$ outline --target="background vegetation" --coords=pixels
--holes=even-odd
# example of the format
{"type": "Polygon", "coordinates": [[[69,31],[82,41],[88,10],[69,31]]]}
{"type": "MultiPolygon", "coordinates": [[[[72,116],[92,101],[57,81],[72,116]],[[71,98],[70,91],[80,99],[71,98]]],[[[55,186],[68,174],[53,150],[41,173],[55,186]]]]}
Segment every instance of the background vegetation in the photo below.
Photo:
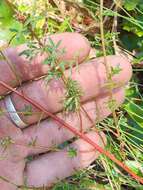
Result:
{"type": "MultiPolygon", "coordinates": [[[[126,91],[126,100],[120,109],[115,111],[118,118],[117,126],[115,126],[114,118],[110,117],[99,123],[95,126],[100,130],[102,130],[107,134],[108,142],[107,149],[117,157],[121,161],[127,165],[139,176],[143,177],[143,89],[142,91],[143,83],[143,17],[143,5],[142,0],[108,0],[104,2],[103,7],[104,39],[107,55],[114,54],[124,54],[132,62],[133,70],[133,75],[132,79],[128,85],[126,91]],[[118,132],[117,138],[114,134],[118,132]]],[[[22,43],[26,43],[31,37],[26,27],[30,24],[36,34],[39,38],[43,37],[44,33],[47,35],[53,33],[58,33],[67,31],[71,32],[76,31],[87,37],[91,43],[93,50],[91,57],[96,57],[104,55],[102,48],[102,37],[100,31],[100,25],[101,17],[100,13],[101,4],[101,0],[77,0],[73,1],[67,0],[51,0],[47,1],[43,0],[16,0],[10,1],[15,5],[20,13],[20,15],[14,13],[13,9],[6,0],[0,0],[0,50],[3,50],[7,45],[14,46],[22,43]],[[29,16],[25,23],[23,19],[25,16],[29,16]]],[[[104,156],[100,156],[99,159],[88,168],[77,173],[73,176],[55,185],[52,189],[55,190],[90,190],[94,189],[99,190],[143,190],[143,186],[131,178],[127,173],[123,171],[113,162],[104,156]]]]}

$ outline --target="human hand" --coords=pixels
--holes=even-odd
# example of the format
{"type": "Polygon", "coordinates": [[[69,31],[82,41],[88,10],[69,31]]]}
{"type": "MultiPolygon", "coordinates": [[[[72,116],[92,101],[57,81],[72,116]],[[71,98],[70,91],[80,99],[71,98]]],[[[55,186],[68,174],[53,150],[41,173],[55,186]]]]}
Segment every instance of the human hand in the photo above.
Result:
{"type": "MultiPolygon", "coordinates": [[[[0,102],[1,113],[0,122],[0,137],[1,141],[0,154],[0,176],[4,177],[5,180],[0,179],[0,187],[4,190],[15,190],[17,185],[19,186],[24,185],[24,179],[26,179],[26,185],[33,187],[49,186],[60,180],[72,175],[75,171],[86,167],[98,157],[99,153],[95,150],[87,143],[80,139],[75,141],[67,147],[61,150],[56,151],[55,147],[60,144],[71,139],[75,136],[66,129],[61,127],[54,120],[47,118],[34,107],[14,93],[10,94],[12,102],[17,112],[21,119],[28,127],[23,129],[18,128],[14,122],[10,117],[12,113],[8,113],[7,106],[7,96],[2,100],[0,102]],[[76,155],[70,158],[69,151],[71,147],[76,150],[76,155]],[[33,161],[28,162],[25,160],[29,155],[34,155],[33,161]]],[[[57,34],[52,36],[53,41],[57,42],[61,40],[60,48],[66,48],[66,53],[61,58],[61,60],[74,60],[76,52],[80,52],[76,57],[79,64],[78,71],[74,67],[72,70],[72,79],[77,80],[79,83],[84,93],[81,99],[82,105],[90,117],[94,121],[101,120],[107,117],[111,112],[107,104],[109,100],[108,90],[106,85],[107,81],[105,67],[103,63],[103,58],[99,58],[86,62],[85,60],[90,51],[90,46],[88,41],[81,35],[74,33],[65,33],[61,34],[57,34]]],[[[54,113],[76,129],[80,130],[81,120],[82,117],[82,127],[84,132],[88,131],[93,125],[85,113],[81,110],[80,119],[77,113],[68,114],[66,116],[62,114],[62,102],[64,95],[64,85],[60,80],[53,81],[46,85],[44,79],[32,80],[41,76],[47,73],[49,66],[41,64],[44,59],[45,55],[39,55],[32,60],[31,63],[23,56],[17,56],[26,46],[18,46],[20,47],[7,49],[4,53],[10,60],[17,72],[18,76],[24,83],[17,90],[23,93],[46,108],[50,112],[54,113]]],[[[131,77],[131,67],[129,63],[125,58],[118,56],[107,56],[107,59],[114,68],[119,65],[121,69],[120,73],[113,76],[113,80],[116,88],[113,92],[114,99],[117,101],[117,105],[120,105],[124,100],[124,87],[131,77]]],[[[0,61],[0,80],[14,87],[18,86],[18,82],[17,77],[12,69],[5,59],[0,61]]],[[[86,134],[100,146],[104,148],[105,135],[102,133],[98,133],[93,131],[86,134]]],[[[4,95],[7,91],[4,87],[0,86],[0,94],[4,95]]],[[[67,69],[64,74],[69,77],[70,69],[67,69]]]]}

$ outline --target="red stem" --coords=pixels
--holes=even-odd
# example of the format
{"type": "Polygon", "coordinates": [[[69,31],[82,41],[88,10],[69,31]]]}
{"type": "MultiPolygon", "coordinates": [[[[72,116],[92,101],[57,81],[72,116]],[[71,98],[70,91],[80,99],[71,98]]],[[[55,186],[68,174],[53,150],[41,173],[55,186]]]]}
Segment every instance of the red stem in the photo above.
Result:
{"type": "Polygon", "coordinates": [[[119,166],[127,172],[135,179],[139,182],[143,184],[143,178],[142,178],[138,176],[128,167],[123,163],[118,160],[115,156],[98,145],[83,133],[82,133],[74,128],[68,124],[62,119],[53,114],[48,111],[42,106],[38,103],[34,101],[30,98],[19,92],[15,89],[11,87],[2,81],[0,81],[0,84],[4,87],[10,90],[11,91],[16,93],[16,94],[24,99],[43,112],[48,116],[55,120],[61,126],[66,128],[79,137],[90,144],[91,145],[98,151],[102,154],[108,157],[109,158],[119,166]]]}
{"type": "Polygon", "coordinates": [[[83,127],[82,116],[80,112],[80,109],[78,115],[79,115],[80,127],[80,132],[83,133],[83,127]]]}

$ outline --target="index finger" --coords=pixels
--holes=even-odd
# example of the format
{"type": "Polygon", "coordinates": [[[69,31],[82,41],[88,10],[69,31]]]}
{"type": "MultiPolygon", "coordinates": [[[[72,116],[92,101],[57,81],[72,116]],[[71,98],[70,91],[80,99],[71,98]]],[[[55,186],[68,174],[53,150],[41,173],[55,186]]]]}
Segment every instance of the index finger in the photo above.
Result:
{"type": "MultiPolygon", "coordinates": [[[[47,65],[42,64],[47,55],[41,55],[39,54],[34,58],[30,61],[24,56],[19,56],[19,55],[22,51],[26,49],[26,45],[21,45],[21,46],[10,48],[4,51],[4,53],[8,59],[6,60],[0,60],[0,80],[5,82],[13,87],[15,87],[19,85],[19,79],[21,83],[22,82],[30,80],[41,76],[46,74],[49,69],[49,66],[47,65]]],[[[67,33],[64,33],[52,35],[50,37],[56,45],[60,40],[62,42],[59,46],[60,49],[65,49],[65,52],[60,58],[61,61],[74,61],[80,63],[85,60],[88,55],[90,51],[90,45],[88,41],[85,37],[80,34],[76,33],[71,33],[65,32],[67,33]]],[[[7,92],[7,90],[1,86],[0,87],[0,95],[2,95],[7,92]]]]}

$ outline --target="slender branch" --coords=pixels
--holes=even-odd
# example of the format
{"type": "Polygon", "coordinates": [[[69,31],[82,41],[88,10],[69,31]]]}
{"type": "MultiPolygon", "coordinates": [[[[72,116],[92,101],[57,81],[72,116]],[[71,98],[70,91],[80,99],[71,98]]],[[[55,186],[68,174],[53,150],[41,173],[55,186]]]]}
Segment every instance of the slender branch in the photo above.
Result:
{"type": "Polygon", "coordinates": [[[6,181],[5,182],[10,184],[18,188],[19,186],[16,184],[7,179],[6,177],[0,176],[0,180],[6,181]]]}
{"type": "MultiPolygon", "coordinates": [[[[106,47],[104,37],[104,33],[103,18],[103,0],[100,0],[100,26],[101,40],[103,53],[104,59],[104,64],[106,71],[107,79],[107,83],[111,84],[113,83],[112,78],[111,68],[109,64],[108,64],[106,51],[106,47]]],[[[115,110],[114,109],[112,113],[114,121],[116,126],[118,125],[118,121],[115,110]]],[[[113,90],[111,86],[110,88],[110,84],[109,86],[110,100],[113,100],[113,95],[112,90],[113,90]]]]}
{"type": "Polygon", "coordinates": [[[19,85],[21,86],[21,81],[20,74],[17,73],[16,70],[15,66],[4,53],[3,51],[0,51],[0,53],[3,58],[6,62],[13,73],[14,74],[19,85]]]}

